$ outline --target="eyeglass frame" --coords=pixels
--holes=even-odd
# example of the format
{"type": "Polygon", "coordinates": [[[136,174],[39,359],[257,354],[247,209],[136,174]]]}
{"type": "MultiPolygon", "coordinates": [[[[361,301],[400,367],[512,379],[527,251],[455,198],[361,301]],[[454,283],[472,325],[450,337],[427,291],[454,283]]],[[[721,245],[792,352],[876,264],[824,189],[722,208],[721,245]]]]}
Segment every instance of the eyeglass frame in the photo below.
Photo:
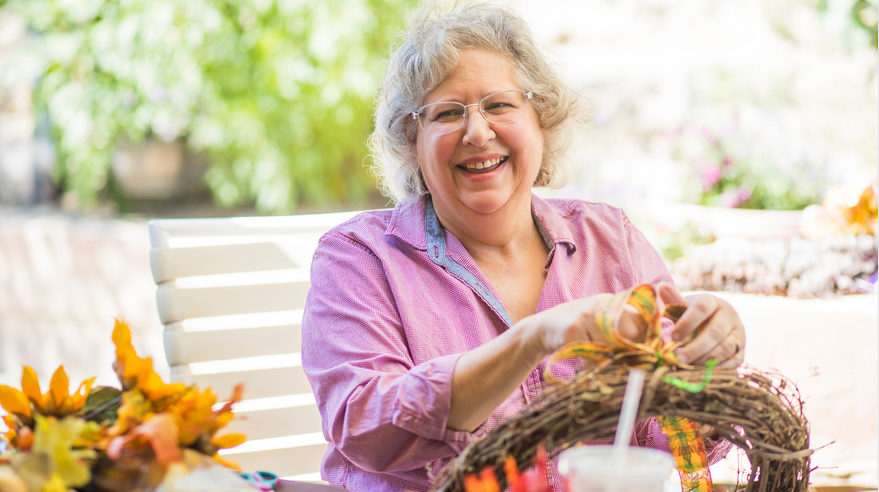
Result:
{"type": "Polygon", "coordinates": [[[489,124],[507,124],[513,121],[500,123],[490,121],[485,114],[482,105],[485,100],[493,96],[506,92],[518,91],[522,93],[526,101],[531,101],[534,95],[532,91],[525,91],[521,89],[506,89],[489,94],[485,96],[477,103],[467,105],[453,101],[440,101],[422,106],[415,111],[411,113],[412,119],[418,121],[419,127],[427,133],[431,134],[424,126],[422,120],[418,117],[428,107],[441,104],[457,104],[463,107],[464,109],[461,125],[454,130],[444,133],[438,134],[439,136],[446,135],[456,132],[465,126],[469,115],[467,108],[474,106],[478,107],[480,113],[489,124]]]}

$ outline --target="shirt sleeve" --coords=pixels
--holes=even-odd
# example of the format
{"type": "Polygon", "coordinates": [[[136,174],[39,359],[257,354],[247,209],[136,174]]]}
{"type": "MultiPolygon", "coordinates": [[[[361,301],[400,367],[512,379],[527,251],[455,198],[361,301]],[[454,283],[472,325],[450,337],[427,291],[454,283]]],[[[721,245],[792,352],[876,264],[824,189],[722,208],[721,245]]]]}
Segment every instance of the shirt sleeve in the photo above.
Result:
{"type": "Polygon", "coordinates": [[[450,410],[452,374],[460,354],[449,354],[415,366],[409,352],[406,336],[379,258],[362,244],[339,232],[332,232],[322,238],[314,256],[311,269],[311,286],[302,323],[302,355],[303,367],[312,386],[322,418],[325,438],[356,466],[371,472],[403,471],[424,467],[428,462],[457,455],[473,438],[473,434],[448,430],[447,423],[450,410]]]}
{"type": "Polygon", "coordinates": [[[671,275],[663,259],[638,228],[634,226],[624,214],[623,218],[625,223],[627,245],[633,273],[636,280],[636,285],[647,284],[656,285],[663,282],[674,285],[671,275]]]}

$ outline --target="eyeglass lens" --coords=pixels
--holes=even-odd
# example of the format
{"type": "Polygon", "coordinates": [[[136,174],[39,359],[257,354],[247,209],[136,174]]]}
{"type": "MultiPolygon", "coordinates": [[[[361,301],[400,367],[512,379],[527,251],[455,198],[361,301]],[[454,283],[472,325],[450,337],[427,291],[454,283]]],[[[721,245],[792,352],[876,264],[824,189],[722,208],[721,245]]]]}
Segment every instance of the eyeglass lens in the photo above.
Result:
{"type": "MultiPolygon", "coordinates": [[[[467,117],[467,110],[464,104],[453,102],[441,102],[424,106],[418,116],[421,126],[427,133],[446,134],[454,132],[462,127],[467,117]]],[[[527,103],[525,91],[517,90],[509,90],[488,95],[480,101],[479,106],[480,111],[487,121],[494,124],[501,124],[514,122],[519,116],[527,103]]]]}

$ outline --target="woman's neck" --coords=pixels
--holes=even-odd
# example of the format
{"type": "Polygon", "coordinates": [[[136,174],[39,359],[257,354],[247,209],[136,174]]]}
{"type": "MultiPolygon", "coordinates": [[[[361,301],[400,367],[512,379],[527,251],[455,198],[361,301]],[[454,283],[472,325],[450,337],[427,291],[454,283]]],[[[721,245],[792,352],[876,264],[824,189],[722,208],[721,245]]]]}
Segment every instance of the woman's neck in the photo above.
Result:
{"type": "Polygon", "coordinates": [[[515,203],[509,203],[492,214],[481,214],[469,212],[464,216],[457,214],[448,214],[436,208],[437,217],[443,227],[455,235],[475,260],[490,255],[496,258],[499,253],[504,256],[515,255],[534,245],[535,238],[543,242],[531,215],[531,196],[527,195],[527,200],[520,200],[515,203]]]}

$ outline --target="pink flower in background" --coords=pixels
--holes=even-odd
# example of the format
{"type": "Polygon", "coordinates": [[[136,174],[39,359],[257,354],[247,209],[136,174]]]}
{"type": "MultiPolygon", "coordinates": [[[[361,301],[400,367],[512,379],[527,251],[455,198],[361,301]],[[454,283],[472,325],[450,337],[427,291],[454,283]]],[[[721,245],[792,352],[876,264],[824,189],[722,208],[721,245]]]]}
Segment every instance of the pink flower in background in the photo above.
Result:
{"type": "Polygon", "coordinates": [[[733,192],[727,191],[720,195],[720,200],[722,205],[726,207],[733,208],[738,206],[741,202],[741,201],[737,193],[733,192]]]}
{"type": "Polygon", "coordinates": [[[699,166],[701,167],[702,186],[705,191],[709,190],[722,178],[722,174],[721,170],[708,164],[708,165],[699,166]]]}
{"type": "Polygon", "coordinates": [[[752,189],[748,186],[743,184],[739,186],[737,190],[739,199],[743,202],[747,201],[752,195],[752,189]]]}
{"type": "Polygon", "coordinates": [[[711,129],[704,125],[700,126],[698,130],[701,135],[708,141],[711,146],[715,146],[718,142],[718,138],[711,129]]]}

